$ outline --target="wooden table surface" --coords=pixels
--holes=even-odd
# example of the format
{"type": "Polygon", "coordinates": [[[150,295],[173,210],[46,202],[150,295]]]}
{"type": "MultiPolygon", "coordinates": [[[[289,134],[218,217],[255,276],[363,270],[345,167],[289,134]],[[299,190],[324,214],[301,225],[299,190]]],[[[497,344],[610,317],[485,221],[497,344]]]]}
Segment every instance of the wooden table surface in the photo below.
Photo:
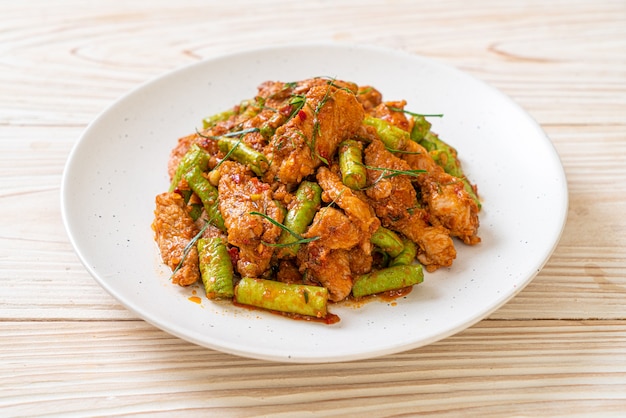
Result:
{"type": "Polygon", "coordinates": [[[621,416],[626,411],[626,99],[626,2],[622,0],[501,0],[273,1],[115,0],[96,2],[73,0],[0,1],[0,416],[180,415],[185,416],[408,416],[424,412],[446,416],[621,416]],[[284,364],[241,358],[196,346],[154,328],[125,309],[92,279],[73,251],[61,221],[60,186],[65,160],[83,130],[101,111],[133,87],[170,70],[227,52],[296,41],[352,42],[393,48],[425,56],[457,67],[498,88],[525,108],[547,133],[561,157],[568,180],[570,205],[563,237],[544,269],[520,294],[488,318],[459,334],[422,348],[370,360],[331,364],[284,364]]]}

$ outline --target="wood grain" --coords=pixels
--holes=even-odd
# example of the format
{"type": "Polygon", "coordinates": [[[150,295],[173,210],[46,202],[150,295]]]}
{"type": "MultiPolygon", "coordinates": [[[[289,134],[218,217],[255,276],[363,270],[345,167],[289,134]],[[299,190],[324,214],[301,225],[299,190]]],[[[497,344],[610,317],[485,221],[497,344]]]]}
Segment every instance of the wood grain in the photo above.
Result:
{"type": "Polygon", "coordinates": [[[376,359],[323,366],[273,363],[236,357],[201,348],[172,337],[141,322],[35,322],[0,324],[0,331],[12,341],[2,346],[0,353],[5,362],[0,371],[0,377],[11,378],[11,384],[0,396],[0,406],[9,416],[14,411],[34,415],[43,408],[53,408],[58,415],[69,411],[90,415],[178,413],[207,416],[260,416],[319,415],[348,416],[363,412],[369,416],[393,416],[407,413],[437,413],[452,417],[460,413],[488,417],[535,414],[557,416],[605,411],[620,412],[626,401],[626,328],[622,321],[516,321],[486,321],[456,336],[420,349],[376,359]],[[24,364],[23,346],[38,341],[29,351],[32,360],[24,364]]]}
{"type": "Polygon", "coordinates": [[[623,0],[517,1],[476,0],[470,3],[459,0],[266,1],[263,6],[252,0],[211,1],[177,0],[84,2],[77,0],[0,2],[0,337],[0,416],[184,415],[189,416],[408,416],[422,413],[443,416],[618,416],[626,410],[626,74],[626,4],[623,0]],[[393,48],[430,57],[462,69],[508,94],[542,126],[558,151],[568,179],[569,213],[562,239],[542,271],[518,296],[476,326],[443,341],[404,353],[358,362],[322,365],[279,364],[240,358],[198,347],[171,336],[138,319],[96,284],[74,254],[61,220],[59,195],[64,164],[81,131],[107,106],[134,87],[165,72],[216,55],[250,48],[309,41],[362,43],[393,48]]]}

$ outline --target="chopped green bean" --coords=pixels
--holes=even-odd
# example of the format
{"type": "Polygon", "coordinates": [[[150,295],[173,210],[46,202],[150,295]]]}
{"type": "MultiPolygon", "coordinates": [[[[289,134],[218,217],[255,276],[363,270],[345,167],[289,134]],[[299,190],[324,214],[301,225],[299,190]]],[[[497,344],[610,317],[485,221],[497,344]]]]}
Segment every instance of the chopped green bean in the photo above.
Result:
{"type": "Polygon", "coordinates": [[[394,232],[386,228],[381,226],[373,233],[370,239],[371,242],[392,257],[397,257],[404,249],[404,244],[401,238],[394,232]]]}
{"type": "Polygon", "coordinates": [[[400,265],[408,265],[412,264],[416,257],[417,253],[417,245],[412,241],[406,238],[403,238],[404,249],[396,256],[392,259],[389,265],[390,267],[400,265]]]}
{"type": "Polygon", "coordinates": [[[211,184],[209,180],[204,177],[201,170],[198,166],[193,166],[185,173],[184,177],[187,181],[190,187],[198,196],[202,202],[210,222],[224,232],[225,230],[224,220],[219,209],[218,190],[211,184]]]}
{"type": "Polygon", "coordinates": [[[210,299],[232,298],[234,294],[233,278],[234,274],[233,266],[226,246],[220,237],[214,237],[212,238],[202,238],[198,240],[197,245],[201,277],[204,285],[206,296],[210,299]]]}
{"type": "Polygon", "coordinates": [[[257,176],[262,176],[269,166],[267,158],[261,153],[255,150],[251,147],[241,142],[241,139],[226,136],[218,137],[218,146],[221,151],[229,154],[229,157],[238,162],[248,166],[257,176]]]}
{"type": "Polygon", "coordinates": [[[421,264],[411,264],[409,265],[400,265],[389,267],[360,276],[355,279],[352,290],[352,295],[357,298],[392,290],[397,290],[423,282],[423,273],[421,264]]]}
{"type": "Polygon", "coordinates": [[[209,162],[209,155],[196,144],[193,144],[187,152],[182,158],[179,163],[176,170],[170,186],[169,191],[172,192],[178,187],[180,182],[188,171],[195,167],[199,168],[201,172],[207,169],[209,162]]]}
{"type": "Polygon", "coordinates": [[[353,140],[346,140],[339,144],[339,161],[342,178],[342,182],[351,189],[356,190],[363,189],[366,185],[367,176],[365,167],[362,162],[362,148],[360,142],[353,140]]]}
{"type": "Polygon", "coordinates": [[[225,121],[236,114],[233,109],[229,109],[210,116],[206,117],[202,119],[203,129],[207,129],[213,127],[219,122],[225,121]]]}
{"type": "Polygon", "coordinates": [[[397,150],[401,151],[406,149],[406,143],[411,140],[409,132],[403,130],[382,119],[369,116],[364,117],[364,124],[374,127],[378,136],[387,148],[391,150],[397,150]]]}
{"type": "Polygon", "coordinates": [[[278,252],[278,258],[294,257],[300,246],[297,242],[298,238],[288,231],[298,234],[304,233],[312,221],[321,204],[322,188],[316,183],[308,181],[303,181],[298,188],[295,195],[295,200],[287,214],[283,223],[287,230],[283,230],[277,242],[281,247],[278,252]]]}
{"type": "Polygon", "coordinates": [[[270,310],[303,315],[319,318],[325,318],[327,314],[328,291],[325,287],[295,284],[288,284],[272,280],[252,278],[242,278],[236,286],[234,292],[235,301],[241,304],[253,306],[270,310]]]}
{"type": "Polygon", "coordinates": [[[432,124],[422,115],[414,115],[413,120],[414,124],[410,134],[411,139],[418,142],[426,136],[430,131],[432,124]]]}

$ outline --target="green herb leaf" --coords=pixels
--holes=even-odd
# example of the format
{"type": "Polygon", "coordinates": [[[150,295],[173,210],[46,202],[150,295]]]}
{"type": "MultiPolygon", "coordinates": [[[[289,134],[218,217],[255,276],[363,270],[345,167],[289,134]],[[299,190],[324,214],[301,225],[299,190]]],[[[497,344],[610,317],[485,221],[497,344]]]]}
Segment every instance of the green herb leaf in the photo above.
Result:
{"type": "Polygon", "coordinates": [[[249,129],[245,129],[237,131],[229,132],[225,134],[216,136],[210,135],[205,135],[199,131],[197,129],[196,132],[200,137],[208,139],[216,140],[220,138],[221,137],[231,137],[242,136],[245,134],[259,131],[259,128],[247,128],[249,129]]]}
{"type": "Polygon", "coordinates": [[[445,115],[441,114],[422,114],[413,112],[403,109],[395,107],[389,106],[388,107],[389,109],[393,111],[406,113],[412,116],[420,117],[442,117],[445,115]]]}
{"type": "Polygon", "coordinates": [[[389,178],[401,175],[406,175],[416,177],[420,174],[425,173],[427,170],[399,170],[388,168],[380,167],[376,167],[360,164],[368,169],[385,172],[389,172],[391,174],[383,174],[383,178],[389,178]]]}
{"type": "Polygon", "coordinates": [[[268,246],[275,247],[283,247],[311,242],[320,239],[319,236],[308,238],[303,237],[284,225],[278,222],[269,216],[265,214],[254,211],[250,211],[249,214],[263,217],[271,223],[280,228],[284,230],[294,237],[297,241],[285,244],[278,244],[263,242],[263,244],[268,246]]]}
{"type": "Polygon", "coordinates": [[[306,96],[302,95],[292,95],[289,101],[289,105],[294,107],[293,108],[287,119],[285,123],[290,120],[297,115],[299,111],[303,108],[306,102],[306,96]]]}
{"type": "MultiPolygon", "coordinates": [[[[247,128],[249,129],[245,129],[237,131],[227,133],[221,136],[228,137],[233,137],[243,135],[248,133],[257,132],[259,131],[259,128],[247,128]]],[[[216,136],[215,139],[219,138],[219,136],[216,136]]]]}
{"type": "Polygon", "coordinates": [[[391,148],[386,146],[385,147],[388,151],[393,153],[408,154],[414,154],[412,155],[422,154],[422,152],[418,151],[409,151],[391,148]]]}
{"type": "Polygon", "coordinates": [[[281,248],[290,247],[290,246],[304,244],[315,241],[321,238],[320,236],[314,236],[316,237],[298,239],[295,241],[287,243],[271,243],[264,241],[262,241],[263,244],[269,247],[281,248]]]}
{"type": "Polygon", "coordinates": [[[203,227],[189,242],[183,249],[183,256],[180,261],[176,268],[172,271],[172,275],[170,276],[170,280],[180,269],[189,253],[196,243],[202,236],[207,227],[209,226],[210,222],[208,221],[203,227]]]}
{"type": "Polygon", "coordinates": [[[226,161],[239,145],[241,143],[242,139],[243,138],[239,138],[239,139],[236,143],[226,154],[218,163],[213,169],[214,170],[218,169],[219,166],[225,161],[226,161]]]}

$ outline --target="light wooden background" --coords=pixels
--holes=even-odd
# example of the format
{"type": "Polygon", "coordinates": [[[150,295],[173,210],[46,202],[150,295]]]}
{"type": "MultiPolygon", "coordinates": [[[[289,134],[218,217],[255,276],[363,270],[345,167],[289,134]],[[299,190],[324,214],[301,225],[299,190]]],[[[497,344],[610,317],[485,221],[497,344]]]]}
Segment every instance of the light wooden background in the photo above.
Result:
{"type": "Polygon", "coordinates": [[[0,416],[164,415],[193,416],[408,416],[422,412],[447,416],[621,416],[626,410],[626,88],[626,0],[331,1],[327,0],[216,1],[114,0],[101,1],[41,0],[0,1],[0,416]],[[457,67],[497,87],[518,102],[542,125],[560,154],[568,178],[570,201],[568,221],[559,247],[535,280],[518,296],[487,319],[457,335],[413,351],[365,361],[324,365],[279,364],[240,358],[198,347],[169,335],[134,317],[94,282],[74,255],[61,222],[59,188],[66,157],[84,128],[102,110],[133,87],[167,71],[217,54],[258,46],[285,44],[296,41],[344,41],[384,46],[427,56],[457,67]]]}

